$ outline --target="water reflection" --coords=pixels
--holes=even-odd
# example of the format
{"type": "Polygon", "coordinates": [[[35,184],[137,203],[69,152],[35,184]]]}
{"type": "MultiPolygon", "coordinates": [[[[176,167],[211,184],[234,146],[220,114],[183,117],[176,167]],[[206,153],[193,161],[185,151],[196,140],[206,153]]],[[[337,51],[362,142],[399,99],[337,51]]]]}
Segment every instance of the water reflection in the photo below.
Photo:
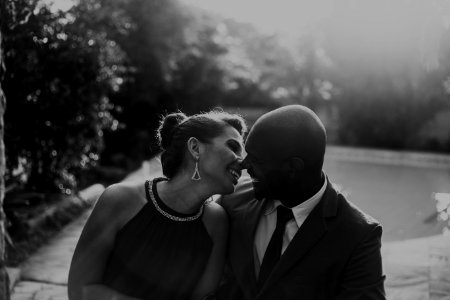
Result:
{"type": "Polygon", "coordinates": [[[436,202],[436,205],[437,219],[446,223],[445,228],[444,226],[443,232],[447,234],[450,234],[450,193],[433,193],[433,198],[436,202]]]}

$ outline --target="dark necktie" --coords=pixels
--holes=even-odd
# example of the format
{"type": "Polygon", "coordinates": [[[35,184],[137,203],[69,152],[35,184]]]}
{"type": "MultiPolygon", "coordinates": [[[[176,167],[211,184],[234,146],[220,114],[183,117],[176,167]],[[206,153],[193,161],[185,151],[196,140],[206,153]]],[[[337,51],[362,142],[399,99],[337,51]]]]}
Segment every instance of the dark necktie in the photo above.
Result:
{"type": "Polygon", "coordinates": [[[264,255],[262,263],[260,269],[258,280],[258,290],[260,290],[266,280],[269,276],[274,267],[280,259],[282,247],[283,239],[283,235],[285,230],[285,226],[288,221],[293,218],[292,210],[282,206],[278,206],[277,211],[277,220],[276,227],[273,233],[264,255]]]}

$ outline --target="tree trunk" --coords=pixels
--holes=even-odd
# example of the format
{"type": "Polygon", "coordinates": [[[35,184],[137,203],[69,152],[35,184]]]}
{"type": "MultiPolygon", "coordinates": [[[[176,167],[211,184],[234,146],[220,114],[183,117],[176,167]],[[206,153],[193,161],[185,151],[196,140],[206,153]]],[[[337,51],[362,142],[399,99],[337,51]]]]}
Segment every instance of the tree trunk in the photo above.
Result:
{"type": "MultiPolygon", "coordinates": [[[[0,299],[10,300],[9,279],[6,271],[5,256],[5,215],[3,209],[3,202],[5,194],[5,186],[4,177],[6,165],[5,158],[5,150],[3,137],[4,135],[4,114],[6,107],[6,99],[2,89],[1,83],[2,83],[4,68],[3,57],[2,34],[3,26],[0,26],[0,299]]],[[[4,19],[6,12],[6,7],[5,2],[7,1],[0,0],[0,20],[4,19]]]]}

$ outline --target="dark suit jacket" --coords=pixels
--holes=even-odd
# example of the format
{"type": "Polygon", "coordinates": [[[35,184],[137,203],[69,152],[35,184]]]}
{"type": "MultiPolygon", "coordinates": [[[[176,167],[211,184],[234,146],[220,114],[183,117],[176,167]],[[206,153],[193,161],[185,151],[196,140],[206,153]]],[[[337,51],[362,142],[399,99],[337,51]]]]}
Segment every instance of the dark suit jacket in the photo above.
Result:
{"type": "Polygon", "coordinates": [[[275,300],[294,299],[308,300],[317,299],[335,299],[350,300],[357,299],[378,300],[385,299],[384,280],[380,250],[382,229],[378,222],[364,213],[351,203],[328,182],[325,194],[300,228],[261,290],[257,293],[256,284],[257,280],[254,265],[254,240],[257,224],[267,202],[254,199],[253,188],[250,180],[243,180],[238,187],[236,192],[219,200],[230,216],[230,235],[225,285],[221,286],[217,292],[217,298],[234,300],[243,299],[275,300]]]}

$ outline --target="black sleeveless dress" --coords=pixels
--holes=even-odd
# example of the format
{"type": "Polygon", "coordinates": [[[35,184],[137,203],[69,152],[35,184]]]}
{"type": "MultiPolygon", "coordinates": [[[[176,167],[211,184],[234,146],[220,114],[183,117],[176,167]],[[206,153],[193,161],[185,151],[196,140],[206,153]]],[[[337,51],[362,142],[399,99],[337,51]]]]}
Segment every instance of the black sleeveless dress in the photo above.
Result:
{"type": "Polygon", "coordinates": [[[147,202],[143,207],[118,233],[113,250],[108,260],[103,279],[104,284],[124,294],[144,299],[160,300],[167,299],[189,299],[205,268],[212,249],[212,241],[202,221],[203,205],[198,213],[191,215],[180,214],[167,207],[158,196],[156,189],[156,182],[166,179],[159,178],[145,183],[147,198],[147,202]]]}

